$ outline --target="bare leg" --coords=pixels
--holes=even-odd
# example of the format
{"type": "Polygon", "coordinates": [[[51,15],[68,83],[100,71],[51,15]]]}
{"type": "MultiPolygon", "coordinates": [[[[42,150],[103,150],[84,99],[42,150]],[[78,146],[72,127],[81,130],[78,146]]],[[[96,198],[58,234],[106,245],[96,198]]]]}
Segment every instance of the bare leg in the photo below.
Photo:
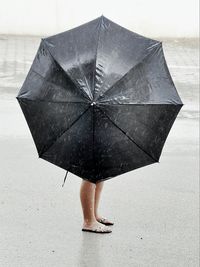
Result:
{"type": "Polygon", "coordinates": [[[113,225],[114,223],[110,221],[104,217],[103,217],[99,214],[98,210],[100,199],[100,198],[102,191],[104,183],[105,182],[101,182],[96,184],[95,192],[95,196],[94,211],[95,216],[97,221],[102,222],[102,220],[108,225],[113,225]]]}
{"type": "Polygon", "coordinates": [[[95,222],[96,220],[94,213],[94,203],[95,189],[96,185],[87,181],[83,180],[82,181],[82,182],[80,190],[80,196],[82,207],[84,220],[85,224],[89,224],[95,222]]]}
{"type": "Polygon", "coordinates": [[[94,208],[94,212],[96,219],[99,219],[100,217],[99,213],[98,215],[98,210],[100,198],[104,183],[105,182],[101,182],[96,184],[95,193],[95,199],[94,208]]]}
{"type": "Polygon", "coordinates": [[[96,230],[99,232],[107,232],[107,233],[111,232],[111,229],[105,226],[104,226],[96,220],[94,208],[95,206],[95,191],[96,185],[90,182],[83,180],[82,181],[82,182],[80,190],[80,198],[83,212],[83,216],[84,220],[83,227],[85,229],[96,230]]]}

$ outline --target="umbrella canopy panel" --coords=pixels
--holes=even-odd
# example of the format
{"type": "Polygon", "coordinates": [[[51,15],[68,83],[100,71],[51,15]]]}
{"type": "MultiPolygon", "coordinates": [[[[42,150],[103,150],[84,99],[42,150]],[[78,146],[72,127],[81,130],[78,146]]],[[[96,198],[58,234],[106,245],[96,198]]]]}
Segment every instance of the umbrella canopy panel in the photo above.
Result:
{"type": "Polygon", "coordinates": [[[183,104],[178,94],[168,69],[161,42],[134,33],[101,16],[101,17],[71,30],[42,39],[33,63],[17,97],[33,137],[39,156],[44,159],[87,180],[96,183],[153,163],[158,162],[165,142],[171,128],[183,104]]]}

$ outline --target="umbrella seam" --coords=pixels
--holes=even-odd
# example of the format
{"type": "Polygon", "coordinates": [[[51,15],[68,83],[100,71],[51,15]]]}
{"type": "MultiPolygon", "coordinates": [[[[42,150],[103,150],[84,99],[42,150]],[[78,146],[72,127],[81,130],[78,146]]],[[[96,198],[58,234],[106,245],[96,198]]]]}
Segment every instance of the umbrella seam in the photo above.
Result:
{"type": "MultiPolygon", "coordinates": [[[[53,56],[48,48],[48,46],[45,40],[43,38],[42,41],[46,44],[46,48],[50,55],[53,60],[54,61],[59,65],[66,75],[75,86],[77,89],[78,90],[81,88],[79,87],[78,87],[72,79],[63,68],[53,56]]],[[[90,101],[91,100],[87,94],[84,90],[81,90],[82,94],[83,92],[83,97],[90,101]]]]}
{"type": "MultiPolygon", "coordinates": [[[[81,66],[79,55],[77,51],[77,50],[76,48],[76,53],[78,65],[78,67],[82,75],[85,82],[85,84],[88,90],[89,94],[86,93],[88,96],[91,101],[92,99],[91,100],[92,93],[88,84],[88,82],[85,76],[81,66]]],[[[75,47],[77,47],[76,44],[75,42],[75,47]]]]}
{"type": "Polygon", "coordinates": [[[67,88],[65,88],[52,82],[48,80],[40,74],[34,70],[32,69],[30,70],[42,78],[44,81],[57,87],[60,89],[65,90],[63,91],[67,91],[67,88]]]}
{"type": "Polygon", "coordinates": [[[170,80],[172,83],[174,87],[174,89],[178,97],[180,102],[182,103],[182,101],[179,94],[173,79],[171,73],[170,74],[169,68],[167,64],[167,61],[166,61],[164,49],[162,43],[161,44],[161,51],[163,58],[165,69],[168,75],[170,80]]]}
{"type": "Polygon", "coordinates": [[[71,123],[69,127],[63,131],[62,132],[55,140],[54,139],[52,143],[51,141],[51,144],[47,147],[45,151],[41,151],[39,154],[39,158],[40,157],[50,149],[58,140],[59,138],[60,140],[60,137],[68,131],[81,117],[89,110],[90,106],[78,116],[77,119],[76,119],[71,123]]]}
{"type": "Polygon", "coordinates": [[[100,107],[97,108],[110,120],[113,124],[114,125],[129,138],[136,146],[146,154],[152,159],[156,162],[159,162],[159,160],[155,159],[152,155],[147,152],[139,145],[123,130],[114,122],[113,121],[100,107]]]}
{"type": "MultiPolygon", "coordinates": [[[[169,81],[173,83],[172,84],[179,100],[181,104],[182,102],[178,93],[175,85],[168,68],[165,57],[164,58],[164,53],[162,43],[161,41],[160,46],[160,52],[162,53],[164,62],[165,69],[167,73],[167,74],[169,77],[169,81]]],[[[146,82],[151,88],[152,91],[152,85],[148,78],[147,77],[147,73],[144,67],[142,66],[143,75],[144,79],[146,82]]],[[[148,58],[149,55],[153,55],[150,53],[145,57],[144,57],[142,61],[136,65],[129,71],[127,73],[124,77],[132,70],[138,65],[142,63],[143,65],[143,61],[147,58],[148,58]]],[[[104,103],[110,101],[112,101],[112,98],[107,98],[107,100],[103,101],[104,103]]],[[[173,100],[173,104],[180,104],[178,103],[174,101],[173,100]]],[[[108,89],[105,93],[111,89],[112,87],[108,89]]],[[[117,95],[113,96],[116,97],[117,97],[117,95]]],[[[156,50],[153,52],[157,52],[156,50]]],[[[157,46],[153,46],[156,47],[157,49],[157,46]]],[[[116,84],[119,82],[114,83],[116,84]]],[[[119,98],[118,101],[120,100],[121,101],[119,98]]],[[[120,97],[119,94],[118,96],[120,97]]],[[[151,51],[152,53],[152,50],[151,51]]],[[[119,81],[120,83],[120,80],[119,81]]]]}
{"type": "Polygon", "coordinates": [[[35,71],[35,70],[31,68],[31,70],[29,71],[33,72],[39,76],[45,81],[55,86],[60,88],[61,89],[65,90],[66,92],[66,88],[63,87],[59,85],[48,80],[43,76],[39,73],[35,71]]]}
{"type": "Polygon", "coordinates": [[[145,60],[154,53],[156,52],[157,48],[160,48],[161,44],[161,42],[160,42],[155,46],[154,46],[152,50],[146,55],[145,54],[144,59],[143,57],[141,61],[140,61],[134,66],[130,69],[117,81],[106,91],[102,94],[104,95],[102,95],[96,100],[100,100],[105,97],[105,96],[108,92],[109,91],[117,84],[122,80],[123,80],[125,76],[129,74],[130,72],[131,71],[145,60]]]}
{"type": "Polygon", "coordinates": [[[33,101],[48,103],[67,103],[65,104],[69,103],[72,104],[76,104],[76,103],[88,105],[89,104],[85,102],[81,102],[75,101],[76,102],[68,101],[47,101],[40,99],[31,99],[24,97],[19,97],[21,96],[17,97],[16,98],[20,100],[26,99],[25,100],[31,101],[35,102],[33,101]]]}
{"type": "Polygon", "coordinates": [[[141,103],[143,102],[139,103],[112,103],[108,102],[111,100],[107,101],[101,102],[98,102],[99,105],[103,105],[107,106],[108,104],[108,106],[112,105],[116,106],[114,105],[161,105],[159,104],[164,105],[168,105],[172,106],[171,105],[173,106],[174,104],[174,106],[181,105],[182,107],[183,103],[169,103],[171,104],[165,103],[152,103],[154,102],[150,103],[143,103],[145,102],[141,103]]]}
{"type": "Polygon", "coordinates": [[[96,81],[95,83],[96,79],[96,67],[97,59],[97,55],[99,44],[100,37],[101,27],[103,19],[103,15],[102,17],[101,15],[98,29],[98,34],[97,43],[95,57],[94,71],[93,76],[93,90],[92,95],[93,93],[93,98],[94,100],[95,91],[96,81]]]}
{"type": "MultiPolygon", "coordinates": [[[[149,53],[146,57],[144,57],[142,61],[137,64],[130,70],[124,75],[124,77],[126,76],[138,66],[139,66],[140,63],[141,65],[141,69],[140,71],[142,72],[143,80],[146,82],[147,88],[149,84],[150,87],[152,91],[152,86],[148,79],[147,80],[146,74],[145,67],[144,69],[143,62],[151,55],[153,54],[149,53]]],[[[111,98],[107,98],[107,101],[112,101],[113,97],[114,99],[121,96],[119,95],[121,94],[113,94],[111,98]]],[[[119,81],[115,83],[115,85],[113,85],[110,89],[109,87],[108,91],[112,88],[119,82],[120,83],[121,78],[119,81]]],[[[131,80],[131,76],[128,80],[129,81],[131,80]]],[[[120,100],[121,101],[119,98],[118,101],[120,100]]],[[[152,53],[152,50],[151,51],[152,53]]],[[[134,90],[134,87],[133,88],[134,90]]]]}

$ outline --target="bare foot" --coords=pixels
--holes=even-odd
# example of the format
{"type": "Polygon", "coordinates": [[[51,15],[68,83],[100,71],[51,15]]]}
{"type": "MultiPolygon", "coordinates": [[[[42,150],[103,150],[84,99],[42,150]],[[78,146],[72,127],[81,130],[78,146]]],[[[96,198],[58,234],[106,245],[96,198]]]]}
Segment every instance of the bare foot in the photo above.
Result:
{"type": "Polygon", "coordinates": [[[103,225],[97,221],[95,221],[91,223],[84,223],[83,226],[82,231],[85,231],[97,233],[110,233],[113,231],[110,228],[104,225],[103,225]]]}
{"type": "Polygon", "coordinates": [[[110,225],[114,225],[114,223],[110,221],[106,218],[104,217],[99,216],[95,219],[100,223],[108,226],[110,225]]]}

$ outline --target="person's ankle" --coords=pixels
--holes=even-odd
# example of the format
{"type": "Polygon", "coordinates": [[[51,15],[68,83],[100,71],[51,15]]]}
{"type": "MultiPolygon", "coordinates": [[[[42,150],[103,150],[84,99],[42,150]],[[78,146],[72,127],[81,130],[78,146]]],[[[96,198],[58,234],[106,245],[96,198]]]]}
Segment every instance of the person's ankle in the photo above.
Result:
{"type": "Polygon", "coordinates": [[[84,223],[82,224],[87,225],[88,225],[88,226],[93,224],[97,222],[96,218],[94,217],[95,218],[84,219],[84,223]]]}
{"type": "Polygon", "coordinates": [[[97,219],[102,217],[98,214],[95,214],[95,218],[97,219]]]}

